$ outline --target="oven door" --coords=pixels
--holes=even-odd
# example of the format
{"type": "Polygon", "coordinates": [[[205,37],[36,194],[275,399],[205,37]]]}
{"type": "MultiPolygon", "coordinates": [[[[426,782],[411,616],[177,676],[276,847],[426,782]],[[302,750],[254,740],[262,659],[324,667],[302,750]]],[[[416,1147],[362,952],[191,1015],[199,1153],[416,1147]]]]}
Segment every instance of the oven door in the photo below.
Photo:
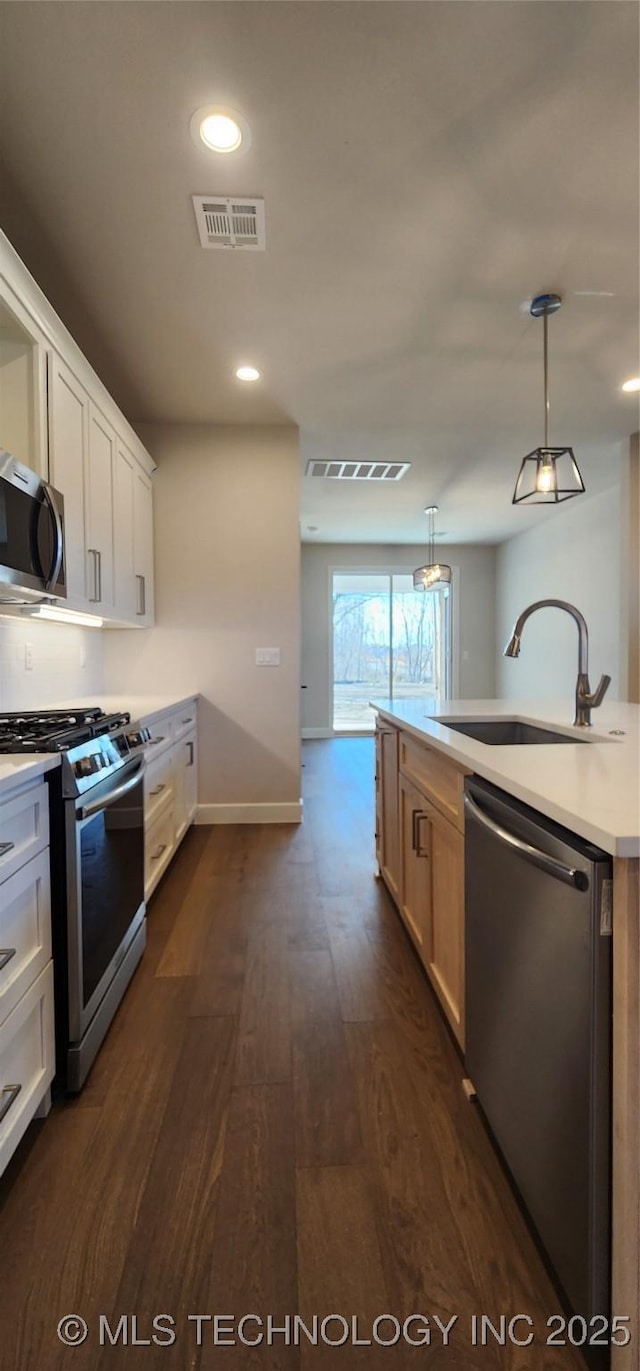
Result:
{"type": "Polygon", "coordinates": [[[6,452],[0,452],[0,600],[15,603],[30,602],[44,595],[66,598],[64,543],[64,504],[62,495],[6,452]]]}
{"type": "Polygon", "coordinates": [[[144,879],[143,761],[138,758],[79,800],[67,802],[68,954],[69,1038],[72,1043],[80,1041],[96,1012],[145,916],[144,879]]]}

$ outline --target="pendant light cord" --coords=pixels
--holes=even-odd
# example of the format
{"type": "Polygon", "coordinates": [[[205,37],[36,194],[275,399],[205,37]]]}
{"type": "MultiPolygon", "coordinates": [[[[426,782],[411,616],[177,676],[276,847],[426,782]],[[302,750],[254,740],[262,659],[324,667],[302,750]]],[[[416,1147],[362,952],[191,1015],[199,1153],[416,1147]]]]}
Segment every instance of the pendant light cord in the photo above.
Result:
{"type": "Polygon", "coordinates": [[[543,316],[544,340],[543,346],[544,354],[544,443],[546,449],[549,445],[548,439],[549,417],[548,367],[548,313],[546,309],[543,316]]]}

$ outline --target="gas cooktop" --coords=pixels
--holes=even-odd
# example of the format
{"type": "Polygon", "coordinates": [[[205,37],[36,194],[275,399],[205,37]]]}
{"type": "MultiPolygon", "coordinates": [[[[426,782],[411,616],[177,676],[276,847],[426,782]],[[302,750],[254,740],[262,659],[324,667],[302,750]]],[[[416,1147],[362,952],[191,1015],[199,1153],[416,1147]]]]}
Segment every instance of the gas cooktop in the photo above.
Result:
{"type": "Polygon", "coordinates": [[[107,714],[97,706],[72,710],[49,710],[0,714],[0,753],[12,753],[65,752],[85,742],[114,732],[129,725],[131,715],[127,712],[107,714]]]}

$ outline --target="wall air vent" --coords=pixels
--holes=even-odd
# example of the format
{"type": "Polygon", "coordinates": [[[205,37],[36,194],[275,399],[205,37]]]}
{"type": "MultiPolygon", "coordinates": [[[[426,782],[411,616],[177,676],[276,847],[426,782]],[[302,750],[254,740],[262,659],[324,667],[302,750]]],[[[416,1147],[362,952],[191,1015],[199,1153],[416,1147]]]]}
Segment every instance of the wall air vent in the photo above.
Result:
{"type": "Polygon", "coordinates": [[[264,251],[266,247],[265,214],[265,199],[240,197],[208,196],[192,196],[200,241],[203,248],[216,248],[264,251]]]}
{"type": "Polygon", "coordinates": [[[411,463],[387,462],[343,462],[312,459],[308,461],[305,474],[312,477],[327,479],[380,481],[399,481],[410,468],[411,463]]]}

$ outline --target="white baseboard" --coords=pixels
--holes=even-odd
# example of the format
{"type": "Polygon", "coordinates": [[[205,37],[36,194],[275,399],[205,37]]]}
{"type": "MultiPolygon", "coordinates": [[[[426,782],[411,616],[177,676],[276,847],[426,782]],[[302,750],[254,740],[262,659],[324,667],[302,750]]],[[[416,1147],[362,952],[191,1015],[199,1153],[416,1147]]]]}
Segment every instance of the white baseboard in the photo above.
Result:
{"type": "Polygon", "coordinates": [[[290,824],[302,823],[303,814],[303,801],[283,803],[213,804],[199,804],[195,820],[196,825],[267,824],[281,823],[290,824]]]}
{"type": "Polygon", "coordinates": [[[302,740],[334,738],[334,730],[331,728],[303,727],[301,731],[302,740]]]}

